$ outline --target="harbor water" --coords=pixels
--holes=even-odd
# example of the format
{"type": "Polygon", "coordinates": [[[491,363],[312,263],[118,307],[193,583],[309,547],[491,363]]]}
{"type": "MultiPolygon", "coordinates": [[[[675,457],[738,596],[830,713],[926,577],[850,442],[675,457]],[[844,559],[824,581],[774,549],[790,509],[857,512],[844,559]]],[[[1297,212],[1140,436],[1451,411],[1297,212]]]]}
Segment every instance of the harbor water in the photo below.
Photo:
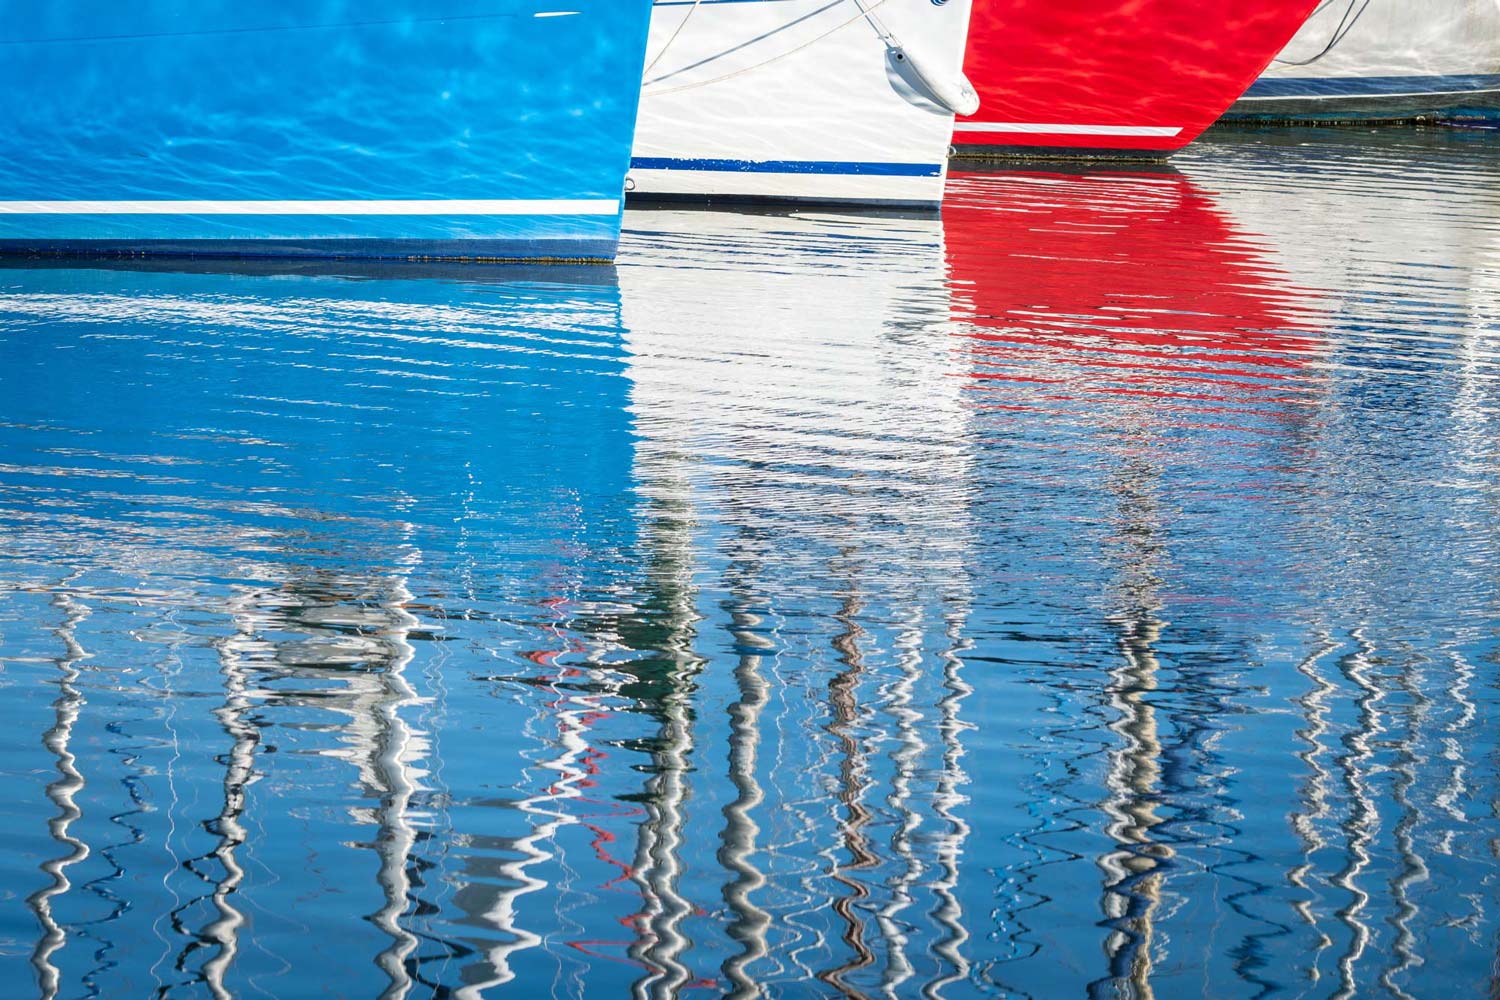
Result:
{"type": "Polygon", "coordinates": [[[1500,990],[1500,163],[1494,132],[1452,130],[1212,132],[1169,166],[959,165],[941,217],[632,209],[615,268],[9,260],[0,271],[0,979],[12,997],[1146,998],[1491,996],[1500,990]]]}

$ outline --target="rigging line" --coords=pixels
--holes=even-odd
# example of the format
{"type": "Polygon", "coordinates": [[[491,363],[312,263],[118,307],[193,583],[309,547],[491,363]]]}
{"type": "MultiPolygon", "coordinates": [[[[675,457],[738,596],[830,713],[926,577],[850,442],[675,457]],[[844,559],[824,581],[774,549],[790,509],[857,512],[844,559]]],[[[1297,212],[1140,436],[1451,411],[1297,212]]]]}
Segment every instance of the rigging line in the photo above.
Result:
{"type": "Polygon", "coordinates": [[[646,66],[642,73],[643,77],[650,72],[666,54],[701,5],[703,0],[694,0],[693,4],[677,27],[657,54],[646,66]]]}
{"type": "Polygon", "coordinates": [[[1358,0],[1350,0],[1347,5],[1338,25],[1336,25],[1329,44],[1333,45],[1333,39],[1336,39],[1344,29],[1346,24],[1349,23],[1350,16],[1358,0]]]}
{"type": "Polygon", "coordinates": [[[1321,0],[1305,20],[1310,20],[1320,14],[1325,10],[1341,1],[1339,0],[1321,0]]]}
{"type": "Polygon", "coordinates": [[[1370,5],[1370,0],[1365,0],[1356,13],[1354,9],[1360,0],[1349,0],[1348,6],[1328,42],[1322,50],[1307,59],[1295,60],[1275,59],[1278,64],[1292,66],[1304,66],[1312,64],[1327,55],[1344,40],[1370,5]]]}
{"type": "MultiPolygon", "coordinates": [[[[1340,33],[1348,21],[1351,13],[1359,0],[1349,0],[1338,23],[1334,28],[1327,43],[1322,50],[1305,60],[1291,60],[1283,59],[1278,56],[1273,62],[1288,65],[1306,65],[1319,59],[1330,51],[1340,38],[1340,33]]],[[[1306,23],[1310,23],[1315,18],[1333,5],[1338,0],[1322,0],[1308,17],[1306,23]]]]}
{"type": "Polygon", "coordinates": [[[723,51],[704,58],[696,62],[672,71],[654,79],[645,81],[643,87],[659,83],[742,50],[813,18],[845,2],[845,0],[831,0],[822,6],[780,26],[723,51]]]}
{"type": "MultiPolygon", "coordinates": [[[[793,48],[761,62],[712,79],[683,85],[677,87],[643,93],[642,98],[662,96],[712,85],[726,81],[772,64],[807,49],[860,20],[868,20],[870,12],[890,1],[888,0],[876,0],[867,8],[861,7],[861,13],[844,21],[825,32],[793,48]]],[[[829,9],[825,7],[819,10],[829,9]]]]}
{"type": "Polygon", "coordinates": [[[889,47],[899,47],[895,37],[873,13],[866,9],[864,0],[853,0],[855,6],[859,8],[881,41],[889,47]]]}

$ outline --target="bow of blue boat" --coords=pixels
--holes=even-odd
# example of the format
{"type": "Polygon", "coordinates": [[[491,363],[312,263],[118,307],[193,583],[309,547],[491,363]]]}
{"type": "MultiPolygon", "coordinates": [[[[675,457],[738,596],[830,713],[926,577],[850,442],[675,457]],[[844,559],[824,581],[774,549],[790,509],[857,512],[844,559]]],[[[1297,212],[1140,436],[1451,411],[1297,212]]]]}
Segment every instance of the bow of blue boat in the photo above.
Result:
{"type": "Polygon", "coordinates": [[[0,48],[0,251],[31,253],[153,253],[213,256],[411,257],[594,260],[614,257],[651,9],[646,0],[446,0],[440,5],[404,0],[322,0],[302,4],[240,3],[229,0],[147,0],[127,5],[99,0],[60,0],[50,4],[7,4],[0,48]]]}

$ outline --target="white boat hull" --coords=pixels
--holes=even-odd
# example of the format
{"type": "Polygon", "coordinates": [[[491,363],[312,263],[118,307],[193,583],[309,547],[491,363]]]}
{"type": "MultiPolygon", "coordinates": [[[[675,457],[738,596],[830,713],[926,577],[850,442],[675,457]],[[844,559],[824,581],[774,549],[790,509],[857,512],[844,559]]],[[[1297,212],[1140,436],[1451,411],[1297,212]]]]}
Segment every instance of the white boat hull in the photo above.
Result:
{"type": "Polygon", "coordinates": [[[954,118],[952,111],[904,78],[893,62],[893,44],[912,54],[924,74],[943,88],[961,81],[971,0],[861,0],[871,17],[863,17],[855,0],[660,0],[654,5],[641,105],[627,190],[636,198],[720,201],[763,200],[935,206],[940,203],[954,118]]]}

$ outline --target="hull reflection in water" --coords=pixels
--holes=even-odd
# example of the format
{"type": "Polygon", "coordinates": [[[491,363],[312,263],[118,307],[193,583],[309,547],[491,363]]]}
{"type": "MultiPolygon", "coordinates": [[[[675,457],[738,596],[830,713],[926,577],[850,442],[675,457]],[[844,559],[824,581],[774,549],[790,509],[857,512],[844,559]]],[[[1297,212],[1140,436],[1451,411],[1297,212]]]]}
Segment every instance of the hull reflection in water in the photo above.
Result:
{"type": "Polygon", "coordinates": [[[943,218],[629,212],[619,269],[228,269],[0,268],[0,820],[0,971],[21,995],[752,997],[1417,996],[1494,991],[1498,578],[1497,164],[1490,149],[1457,137],[1233,137],[1199,145],[1171,172],[959,171],[943,218]]]}
{"type": "Polygon", "coordinates": [[[1296,396],[1315,387],[1306,368],[1326,347],[1316,328],[1318,297],[1275,263],[1262,238],[1248,232],[1205,190],[1175,169],[1065,172],[1028,170],[955,172],[945,212],[955,317],[976,327],[972,334],[978,384],[1009,392],[1018,383],[1034,384],[1038,393],[1084,399],[1098,395],[1144,395],[1177,406],[1296,396]]]}
{"type": "MultiPolygon", "coordinates": [[[[47,878],[27,900],[42,930],[31,956],[44,995],[72,995],[82,982],[119,996],[178,991],[240,996],[254,983],[288,996],[320,983],[366,995],[479,994],[487,984],[553,975],[559,959],[540,943],[571,933],[541,914],[567,919],[546,864],[585,809],[560,790],[587,778],[574,731],[590,692],[531,697],[559,672],[537,646],[576,650],[565,615],[581,553],[629,543],[620,526],[630,467],[615,277],[601,268],[502,273],[501,284],[453,284],[485,272],[356,272],[360,280],[300,273],[223,273],[206,263],[198,273],[60,269],[4,272],[8,329],[39,334],[9,343],[5,498],[7,611],[48,598],[52,622],[29,657],[6,642],[7,672],[53,670],[59,686],[43,741],[58,776],[47,788],[53,848],[14,844],[20,870],[34,851],[47,878]],[[85,403],[27,389],[28,374],[86,342],[90,367],[125,371],[108,397],[85,403]],[[485,731],[483,757],[443,758],[444,736],[485,731]],[[541,401],[572,404],[585,423],[569,430],[538,419],[541,401]],[[495,590],[482,578],[507,562],[528,586],[495,590]],[[448,687],[479,704],[453,729],[448,687]],[[44,576],[54,562],[76,568],[61,584],[44,576]],[[520,509],[499,499],[511,488],[530,498],[520,509]],[[165,442],[149,459],[135,447],[148,438],[165,442]],[[96,612],[114,624],[89,633],[96,612]]],[[[91,394],[89,377],[60,392],[91,394]]]]}
{"type": "Polygon", "coordinates": [[[632,264],[621,271],[639,491],[644,501],[653,569],[671,581],[680,621],[674,646],[691,642],[709,662],[689,656],[665,679],[668,705],[695,691],[730,700],[723,722],[676,709],[662,725],[660,794],[650,805],[637,872],[646,900],[646,977],[637,995],[661,996],[713,975],[730,995],[748,997],[809,990],[854,996],[918,995],[967,976],[968,919],[956,891],[967,828],[960,805],[966,782],[961,711],[968,689],[958,648],[969,605],[970,455],[964,408],[947,331],[941,227],[934,219],[653,212],[629,217],[632,264]],[[700,911],[721,893],[684,875],[718,863],[728,880],[712,920],[700,911]],[[708,672],[716,659],[732,669],[716,681],[708,672]],[[669,859],[655,848],[678,845],[669,859]]]}

